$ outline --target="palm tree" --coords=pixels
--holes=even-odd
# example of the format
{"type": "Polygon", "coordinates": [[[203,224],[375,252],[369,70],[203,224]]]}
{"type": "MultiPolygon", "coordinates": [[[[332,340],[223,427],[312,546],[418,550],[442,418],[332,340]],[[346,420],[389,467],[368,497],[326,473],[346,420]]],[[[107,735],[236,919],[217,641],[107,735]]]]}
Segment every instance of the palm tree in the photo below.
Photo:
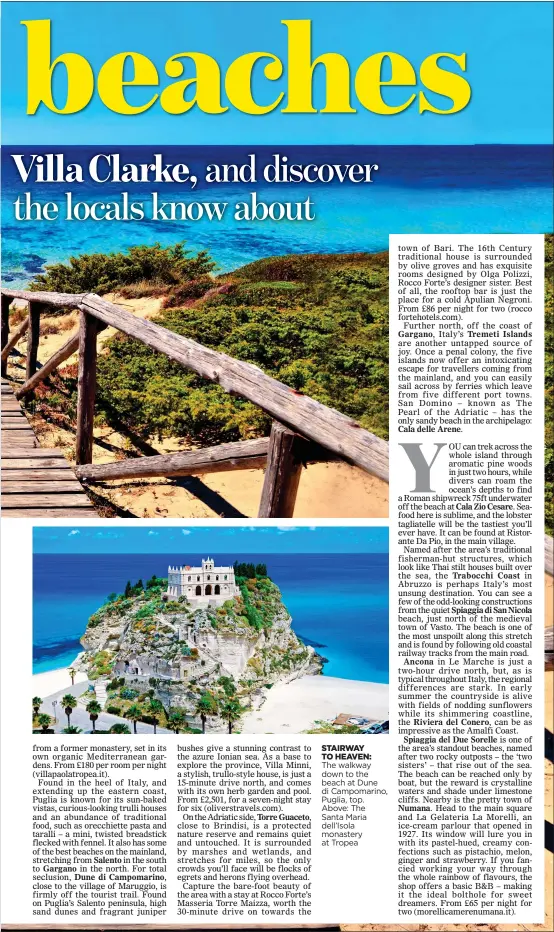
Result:
{"type": "Polygon", "coordinates": [[[167,723],[169,728],[176,733],[179,733],[182,728],[187,724],[186,720],[186,716],[183,710],[178,709],[174,710],[169,710],[167,717],[167,723]]]}
{"type": "Polygon", "coordinates": [[[136,703],[133,703],[127,710],[124,714],[126,718],[130,719],[133,723],[133,731],[136,735],[137,731],[137,722],[142,718],[143,712],[142,708],[136,703]]]}
{"type": "Polygon", "coordinates": [[[76,726],[69,726],[65,728],[64,728],[62,733],[67,734],[78,734],[82,733],[82,729],[80,727],[76,726]]]}
{"type": "Polygon", "coordinates": [[[237,698],[229,697],[220,705],[220,714],[228,723],[228,733],[232,735],[233,724],[240,719],[244,711],[245,711],[237,698]]]}
{"type": "Polygon", "coordinates": [[[38,716],[38,723],[40,726],[43,733],[47,733],[46,732],[50,724],[50,717],[47,713],[43,713],[38,716]]]}
{"type": "Polygon", "coordinates": [[[74,681],[76,673],[76,671],[73,667],[69,667],[68,672],[71,678],[71,682],[72,686],[74,685],[74,681]]]}
{"type": "Polygon", "coordinates": [[[154,730],[154,734],[156,734],[156,728],[160,718],[163,712],[163,705],[159,700],[151,698],[150,701],[150,707],[149,714],[153,721],[154,730]]]}
{"type": "Polygon", "coordinates": [[[87,704],[86,708],[92,723],[93,732],[95,732],[95,724],[98,717],[102,709],[101,705],[95,698],[87,704]]]}
{"type": "Polygon", "coordinates": [[[40,707],[42,703],[42,699],[39,697],[33,697],[32,702],[33,712],[34,716],[37,716],[39,712],[40,707]]]}
{"type": "Polygon", "coordinates": [[[209,691],[204,691],[201,695],[196,705],[195,712],[200,717],[202,725],[202,732],[204,735],[207,716],[217,715],[218,709],[217,701],[213,695],[209,691]]]}
{"type": "Polygon", "coordinates": [[[67,694],[62,697],[61,703],[64,709],[68,722],[68,728],[71,724],[70,719],[73,709],[77,706],[77,701],[75,697],[71,694],[67,694]]]}
{"type": "Polygon", "coordinates": [[[126,724],[122,723],[115,723],[110,729],[110,733],[115,734],[129,734],[131,733],[129,728],[126,724]]]}

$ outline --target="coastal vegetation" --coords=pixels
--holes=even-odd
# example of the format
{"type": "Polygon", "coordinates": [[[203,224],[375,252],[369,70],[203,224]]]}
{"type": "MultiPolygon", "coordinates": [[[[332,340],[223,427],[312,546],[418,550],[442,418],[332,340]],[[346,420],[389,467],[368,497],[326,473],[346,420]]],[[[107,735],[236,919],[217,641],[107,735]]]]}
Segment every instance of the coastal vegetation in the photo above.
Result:
{"type": "Polygon", "coordinates": [[[92,292],[101,295],[129,286],[147,282],[149,294],[163,293],[171,286],[182,285],[183,282],[201,279],[214,270],[216,264],[204,250],[191,257],[183,242],[165,248],[156,243],[150,246],[146,245],[133,246],[123,253],[103,253],[83,254],[69,259],[67,263],[54,263],[45,267],[45,272],[35,276],[29,286],[32,291],[50,291],[77,294],[92,292]]]}
{"type": "MultiPolygon", "coordinates": [[[[214,262],[204,251],[191,256],[181,242],[174,247],[133,247],[124,253],[72,257],[68,263],[51,265],[31,282],[31,289],[79,293],[84,292],[163,295],[163,308],[154,319],[161,326],[241,360],[253,363],[278,380],[348,415],[379,436],[386,437],[388,425],[388,254],[296,255],[259,260],[224,276],[212,277],[214,262]]],[[[217,443],[265,435],[270,422],[258,407],[226,393],[220,386],[207,382],[139,342],[120,334],[105,341],[98,365],[97,423],[124,430],[141,440],[177,437],[195,444],[217,443]]],[[[37,390],[36,397],[43,414],[63,414],[73,421],[76,408],[76,367],[72,364],[52,379],[54,394],[37,390]]]]}
{"type": "MultiPolygon", "coordinates": [[[[215,262],[204,250],[192,255],[182,242],[168,248],[157,245],[132,247],[123,253],[81,255],[48,266],[30,282],[31,291],[50,290],[71,293],[94,291],[102,295],[114,291],[125,297],[161,296],[164,302],[155,322],[207,346],[256,365],[293,388],[347,414],[376,435],[387,438],[388,410],[388,253],[292,255],[262,259],[224,275],[214,276],[215,262]]],[[[177,438],[194,446],[263,436],[269,429],[269,420],[260,409],[189,372],[140,343],[120,334],[107,340],[100,355],[96,424],[124,432],[129,444],[128,455],[135,455],[149,439],[177,438]]],[[[545,520],[547,533],[554,534],[554,236],[545,237],[545,520]]],[[[33,411],[47,419],[73,427],[76,413],[77,366],[70,365],[36,388],[33,411]]]]}

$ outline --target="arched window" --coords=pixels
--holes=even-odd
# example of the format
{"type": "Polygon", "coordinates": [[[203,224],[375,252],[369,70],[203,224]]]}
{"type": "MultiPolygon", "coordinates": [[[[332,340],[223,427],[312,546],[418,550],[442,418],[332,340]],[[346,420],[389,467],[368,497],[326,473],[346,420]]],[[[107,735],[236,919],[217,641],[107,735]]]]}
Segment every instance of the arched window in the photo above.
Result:
{"type": "Polygon", "coordinates": [[[205,594],[207,595],[211,595],[212,593],[212,589],[211,585],[206,585],[205,590],[205,594]]]}
{"type": "Polygon", "coordinates": [[[216,584],[214,588],[214,593],[215,595],[219,595],[220,593],[220,586],[216,584]]]}
{"type": "Polygon", "coordinates": [[[201,586],[199,584],[196,588],[195,592],[197,596],[202,594],[201,586]]]}

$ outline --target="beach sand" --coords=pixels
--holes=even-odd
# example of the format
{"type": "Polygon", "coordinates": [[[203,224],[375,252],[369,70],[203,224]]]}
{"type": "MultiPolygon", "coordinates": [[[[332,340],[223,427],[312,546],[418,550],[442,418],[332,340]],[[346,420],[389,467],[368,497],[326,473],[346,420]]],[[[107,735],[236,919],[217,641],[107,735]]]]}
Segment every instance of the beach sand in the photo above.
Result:
{"type": "MultiPolygon", "coordinates": [[[[33,696],[39,696],[43,699],[67,687],[71,687],[71,678],[68,672],[69,667],[63,667],[32,675],[32,692],[33,696]]],[[[86,673],[81,671],[77,671],[74,678],[74,684],[87,681],[88,678],[86,673]]]]}
{"type": "Polygon", "coordinates": [[[323,675],[301,677],[288,683],[275,684],[268,692],[268,696],[261,709],[248,713],[241,722],[242,734],[268,733],[279,734],[298,734],[311,728],[316,720],[333,720],[341,713],[364,716],[375,720],[388,718],[388,709],[389,685],[330,677],[323,675]]]}
{"type": "MultiPolygon", "coordinates": [[[[91,486],[100,505],[103,501],[108,509],[101,516],[113,516],[112,505],[124,516],[142,518],[200,518],[257,516],[265,471],[260,469],[209,474],[204,476],[169,479],[141,479],[130,482],[117,480],[91,486]]],[[[315,463],[303,469],[294,512],[296,518],[388,518],[388,484],[347,463],[315,463]]],[[[77,328],[78,314],[73,311],[67,314],[43,318],[38,357],[43,364],[60,348],[77,328]]],[[[112,462],[125,458],[133,448],[132,439],[108,427],[97,426],[94,431],[93,462],[99,464],[112,462]]],[[[75,462],[75,433],[63,423],[47,422],[39,416],[32,418],[33,427],[42,445],[62,450],[68,461],[75,462]]],[[[149,297],[134,299],[125,299],[109,293],[106,299],[142,318],[154,318],[161,307],[161,299],[149,297]]],[[[179,438],[168,438],[160,441],[152,437],[147,442],[157,453],[172,453],[191,448],[179,438]]],[[[22,360],[11,357],[10,376],[22,381],[24,373],[22,360]]],[[[100,354],[106,340],[115,333],[112,327],[99,334],[98,346],[100,354]]],[[[62,369],[78,360],[76,354],[63,364],[62,369]]],[[[24,340],[19,348],[25,353],[24,340]]]]}

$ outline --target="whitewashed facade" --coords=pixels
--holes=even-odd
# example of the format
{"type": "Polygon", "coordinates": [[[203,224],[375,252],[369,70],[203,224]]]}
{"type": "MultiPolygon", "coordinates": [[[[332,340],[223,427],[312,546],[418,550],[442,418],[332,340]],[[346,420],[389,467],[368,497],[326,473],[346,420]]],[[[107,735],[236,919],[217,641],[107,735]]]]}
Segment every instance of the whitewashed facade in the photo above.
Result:
{"type": "Polygon", "coordinates": [[[168,586],[167,593],[170,598],[186,597],[187,601],[195,604],[199,603],[220,604],[240,593],[240,588],[236,585],[233,567],[215,567],[213,559],[209,558],[203,559],[201,567],[194,567],[189,565],[168,567],[168,586]]]}

